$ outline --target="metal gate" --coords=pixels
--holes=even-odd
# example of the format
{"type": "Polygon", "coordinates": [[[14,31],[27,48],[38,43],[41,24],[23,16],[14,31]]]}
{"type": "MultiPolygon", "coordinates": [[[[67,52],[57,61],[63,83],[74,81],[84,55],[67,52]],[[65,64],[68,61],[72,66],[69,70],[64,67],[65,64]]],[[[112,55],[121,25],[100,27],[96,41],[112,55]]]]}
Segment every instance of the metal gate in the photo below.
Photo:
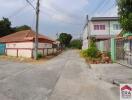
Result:
{"type": "Polygon", "coordinates": [[[125,64],[132,65],[132,40],[124,39],[120,39],[116,40],[116,60],[121,63],[125,64]]]}
{"type": "Polygon", "coordinates": [[[6,48],[5,44],[0,44],[0,55],[4,55],[5,53],[5,46],[6,48]]]}

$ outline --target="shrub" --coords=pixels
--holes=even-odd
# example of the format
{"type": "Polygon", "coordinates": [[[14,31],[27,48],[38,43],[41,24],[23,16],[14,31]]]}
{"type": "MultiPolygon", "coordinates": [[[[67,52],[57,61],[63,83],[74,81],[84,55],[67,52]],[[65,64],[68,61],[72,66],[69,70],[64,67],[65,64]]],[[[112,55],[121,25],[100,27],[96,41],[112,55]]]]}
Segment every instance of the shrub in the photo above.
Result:
{"type": "Polygon", "coordinates": [[[82,55],[85,57],[94,58],[100,58],[101,56],[101,54],[99,50],[97,49],[96,44],[94,39],[91,39],[90,43],[90,47],[87,49],[82,51],[82,55]]]}
{"type": "Polygon", "coordinates": [[[111,52],[107,52],[107,55],[110,59],[111,57],[111,52]]]}
{"type": "Polygon", "coordinates": [[[98,49],[95,47],[90,47],[90,49],[89,47],[87,51],[88,57],[94,58],[97,58],[98,49]]]}
{"type": "Polygon", "coordinates": [[[86,50],[82,51],[82,55],[85,57],[95,58],[99,58],[100,56],[99,50],[95,47],[90,47],[86,50]]]}
{"type": "Polygon", "coordinates": [[[39,59],[43,57],[42,53],[38,52],[40,53],[37,53],[37,59],[39,59]]]}
{"type": "Polygon", "coordinates": [[[87,52],[87,50],[83,50],[82,52],[81,50],[81,55],[84,57],[88,57],[87,52]]]}

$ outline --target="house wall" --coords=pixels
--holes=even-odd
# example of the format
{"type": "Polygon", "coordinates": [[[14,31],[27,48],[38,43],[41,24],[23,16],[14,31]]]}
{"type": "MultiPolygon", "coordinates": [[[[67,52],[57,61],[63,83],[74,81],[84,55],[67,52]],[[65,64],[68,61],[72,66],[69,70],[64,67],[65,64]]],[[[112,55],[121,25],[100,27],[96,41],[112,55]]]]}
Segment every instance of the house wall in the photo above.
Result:
{"type": "Polygon", "coordinates": [[[118,35],[121,31],[121,29],[117,30],[114,30],[113,25],[116,24],[120,26],[119,22],[117,21],[110,21],[110,34],[113,35],[118,35]]]}
{"type": "Polygon", "coordinates": [[[109,22],[107,21],[93,21],[95,22],[91,22],[90,25],[91,32],[89,33],[92,35],[109,35],[109,22]],[[105,30],[94,30],[94,25],[105,25],[105,30]]]}
{"type": "MultiPolygon", "coordinates": [[[[6,43],[6,50],[5,51],[8,56],[14,56],[30,58],[35,56],[35,52],[34,48],[35,44],[32,42],[23,42],[19,43],[6,43]]],[[[39,43],[38,46],[38,52],[42,54],[44,56],[49,55],[47,54],[52,54],[54,50],[54,53],[58,51],[54,49],[53,51],[52,44],[48,43],[39,43]],[[50,51],[49,49],[50,47],[50,51]]]]}
{"type": "MultiPolygon", "coordinates": [[[[38,46],[38,48],[52,48],[52,44],[48,43],[39,43],[38,46]]],[[[33,44],[34,46],[35,48],[35,43],[33,44]]]]}
{"type": "Polygon", "coordinates": [[[24,57],[28,58],[32,57],[32,56],[33,42],[23,42],[19,43],[6,43],[6,54],[9,56],[13,56],[18,57],[16,56],[20,57],[24,57]]]}
{"type": "MultiPolygon", "coordinates": [[[[38,45],[39,51],[38,49],[38,53],[40,53],[44,56],[54,53],[53,52],[52,44],[48,43],[39,43],[38,45]]],[[[33,56],[35,56],[35,50],[33,50],[33,56]]],[[[34,46],[35,48],[35,43],[33,44],[34,46]]]]}
{"type": "MultiPolygon", "coordinates": [[[[109,35],[113,36],[118,35],[121,31],[121,29],[117,30],[114,30],[113,26],[114,24],[118,24],[119,26],[119,22],[117,21],[89,21],[89,25],[88,23],[89,26],[85,27],[83,34],[83,44],[82,49],[87,49],[88,47],[88,43],[87,36],[88,38],[88,34],[89,32],[90,36],[103,35],[109,35]],[[94,30],[94,25],[105,25],[105,30],[94,30]]],[[[107,45],[106,43],[105,45],[107,45]]]]}
{"type": "Polygon", "coordinates": [[[20,43],[6,43],[6,48],[33,48],[33,42],[22,42],[20,43]]]}
{"type": "Polygon", "coordinates": [[[95,22],[91,22],[90,25],[91,32],[89,33],[92,35],[118,35],[121,31],[121,29],[115,30],[114,31],[113,25],[115,24],[120,25],[118,21],[93,21],[95,22]],[[105,30],[94,30],[94,25],[105,25],[105,30]]]}
{"type": "Polygon", "coordinates": [[[86,28],[84,29],[83,38],[83,44],[82,49],[84,50],[88,48],[88,38],[87,40],[88,34],[88,28],[86,28]]]}

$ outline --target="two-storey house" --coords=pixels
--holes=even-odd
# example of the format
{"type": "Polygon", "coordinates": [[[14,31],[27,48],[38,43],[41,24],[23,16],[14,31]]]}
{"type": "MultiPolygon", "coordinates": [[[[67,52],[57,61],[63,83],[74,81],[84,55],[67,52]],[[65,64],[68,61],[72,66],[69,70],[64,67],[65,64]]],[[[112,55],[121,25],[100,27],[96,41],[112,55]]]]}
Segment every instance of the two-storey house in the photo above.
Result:
{"type": "Polygon", "coordinates": [[[103,50],[101,51],[105,50],[106,47],[107,49],[107,47],[109,43],[108,41],[104,42],[106,40],[109,40],[110,38],[115,36],[119,34],[121,31],[120,25],[118,21],[120,19],[117,17],[92,17],[91,20],[89,20],[84,29],[83,38],[83,44],[82,49],[87,49],[89,44],[89,42],[88,44],[90,38],[93,37],[95,37],[96,41],[97,41],[97,46],[103,50]],[[104,44],[105,45],[105,49],[104,47],[103,49],[104,44]],[[100,44],[98,44],[99,41],[100,44]],[[101,42],[102,40],[103,42],[101,42]]]}

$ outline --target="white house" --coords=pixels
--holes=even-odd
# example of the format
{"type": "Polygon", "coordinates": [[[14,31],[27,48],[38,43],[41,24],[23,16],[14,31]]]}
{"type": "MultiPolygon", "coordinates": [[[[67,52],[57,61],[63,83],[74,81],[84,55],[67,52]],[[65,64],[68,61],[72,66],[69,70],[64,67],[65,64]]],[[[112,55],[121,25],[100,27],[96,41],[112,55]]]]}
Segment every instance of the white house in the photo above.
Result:
{"type": "MultiPolygon", "coordinates": [[[[84,29],[83,38],[83,44],[82,49],[87,49],[89,44],[88,43],[88,39],[91,37],[95,37],[98,43],[98,41],[106,40],[110,39],[110,38],[115,36],[119,34],[121,31],[120,25],[118,21],[120,19],[117,17],[92,17],[91,20],[89,20],[84,29]]],[[[101,47],[103,44],[102,44],[97,45],[101,47]]],[[[106,47],[107,45],[108,40],[106,43],[106,47]]]]}
{"type": "MultiPolygon", "coordinates": [[[[0,43],[5,43],[6,45],[5,51],[6,55],[10,56],[23,57],[29,58],[33,58],[35,54],[35,32],[31,30],[23,30],[25,31],[21,31],[14,33],[13,33],[9,35],[5,36],[1,38],[0,39],[0,43]]],[[[52,47],[54,40],[53,40],[46,36],[42,35],[39,34],[38,37],[38,52],[42,54],[43,54],[43,56],[54,53],[57,52],[55,51],[57,50],[52,47]]]]}

